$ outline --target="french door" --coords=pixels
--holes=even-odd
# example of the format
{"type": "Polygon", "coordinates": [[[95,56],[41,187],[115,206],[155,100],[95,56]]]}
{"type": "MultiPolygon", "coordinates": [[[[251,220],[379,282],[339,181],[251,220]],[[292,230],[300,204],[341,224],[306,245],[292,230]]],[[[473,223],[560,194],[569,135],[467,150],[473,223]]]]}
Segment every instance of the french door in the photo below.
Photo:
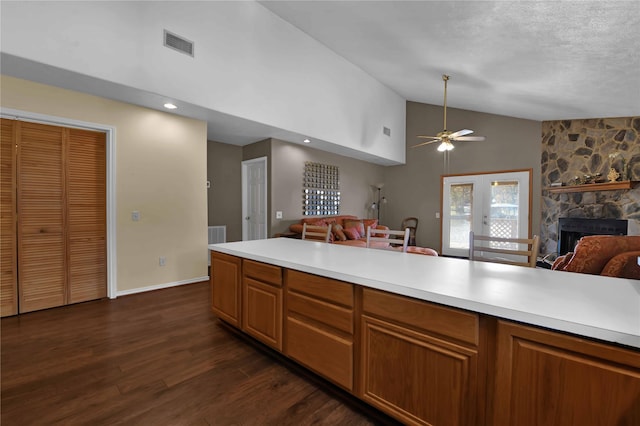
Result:
{"type": "Polygon", "coordinates": [[[530,238],[530,198],[532,170],[469,175],[446,176],[442,177],[442,255],[469,257],[469,232],[497,237],[516,238],[530,238]]]}

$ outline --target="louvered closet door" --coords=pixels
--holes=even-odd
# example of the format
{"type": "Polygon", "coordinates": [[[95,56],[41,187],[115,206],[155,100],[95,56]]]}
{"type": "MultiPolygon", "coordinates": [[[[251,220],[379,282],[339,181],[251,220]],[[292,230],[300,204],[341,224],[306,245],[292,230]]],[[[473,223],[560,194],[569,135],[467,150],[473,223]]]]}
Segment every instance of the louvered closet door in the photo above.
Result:
{"type": "Polygon", "coordinates": [[[63,140],[65,129],[58,127],[33,123],[17,122],[18,130],[18,139],[17,160],[18,250],[19,306],[20,312],[27,312],[65,304],[66,298],[65,290],[66,284],[65,192],[64,160],[65,156],[63,140]]]}
{"type": "Polygon", "coordinates": [[[15,208],[15,150],[16,140],[15,133],[16,129],[15,121],[1,118],[0,151],[0,316],[16,315],[18,311],[16,247],[15,208]]]}
{"type": "Polygon", "coordinates": [[[74,303],[106,297],[106,160],[106,141],[104,133],[74,129],[69,129],[67,185],[68,218],[69,286],[68,303],[74,303]]]}

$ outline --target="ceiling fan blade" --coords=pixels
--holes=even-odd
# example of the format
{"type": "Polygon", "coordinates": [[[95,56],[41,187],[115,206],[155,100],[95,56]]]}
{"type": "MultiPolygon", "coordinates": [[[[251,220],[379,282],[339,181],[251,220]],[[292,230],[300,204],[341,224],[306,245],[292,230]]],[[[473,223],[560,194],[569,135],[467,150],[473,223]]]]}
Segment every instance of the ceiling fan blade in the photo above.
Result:
{"type": "Polygon", "coordinates": [[[429,136],[419,135],[416,137],[426,139],[439,139],[439,137],[435,136],[429,136]]]}
{"type": "Polygon", "coordinates": [[[441,142],[440,141],[439,139],[433,139],[435,140],[428,141],[412,146],[412,148],[420,147],[426,145],[437,142],[441,142]]]}
{"type": "Polygon", "coordinates": [[[464,129],[462,130],[460,130],[449,135],[450,140],[451,139],[454,139],[460,136],[468,135],[469,134],[473,133],[473,131],[472,130],[464,129]]]}
{"type": "Polygon", "coordinates": [[[463,136],[455,138],[455,141],[484,141],[486,137],[482,136],[463,136]]]}

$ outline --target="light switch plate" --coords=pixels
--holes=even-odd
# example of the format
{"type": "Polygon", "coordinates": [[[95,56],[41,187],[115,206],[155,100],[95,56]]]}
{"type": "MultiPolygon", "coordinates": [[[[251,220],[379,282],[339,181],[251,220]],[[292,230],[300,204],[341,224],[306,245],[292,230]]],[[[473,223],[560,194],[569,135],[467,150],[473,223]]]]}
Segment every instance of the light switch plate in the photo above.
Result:
{"type": "Polygon", "coordinates": [[[133,211],[131,217],[132,215],[132,221],[136,222],[140,220],[140,212],[138,211],[133,211]]]}
{"type": "Polygon", "coordinates": [[[283,212],[281,211],[276,211],[276,219],[282,219],[283,217],[283,212]]]}

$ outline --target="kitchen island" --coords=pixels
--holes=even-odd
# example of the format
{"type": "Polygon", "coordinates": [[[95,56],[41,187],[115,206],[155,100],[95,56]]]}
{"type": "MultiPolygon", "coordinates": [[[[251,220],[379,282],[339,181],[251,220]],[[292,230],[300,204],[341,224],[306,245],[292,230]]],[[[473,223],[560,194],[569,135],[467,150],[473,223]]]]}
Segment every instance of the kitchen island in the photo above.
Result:
{"type": "Polygon", "coordinates": [[[404,422],[415,424],[576,424],[597,419],[599,424],[640,423],[640,281],[603,277],[464,260],[350,247],[283,238],[212,245],[212,308],[219,318],[266,344],[360,398],[404,422]]]}

